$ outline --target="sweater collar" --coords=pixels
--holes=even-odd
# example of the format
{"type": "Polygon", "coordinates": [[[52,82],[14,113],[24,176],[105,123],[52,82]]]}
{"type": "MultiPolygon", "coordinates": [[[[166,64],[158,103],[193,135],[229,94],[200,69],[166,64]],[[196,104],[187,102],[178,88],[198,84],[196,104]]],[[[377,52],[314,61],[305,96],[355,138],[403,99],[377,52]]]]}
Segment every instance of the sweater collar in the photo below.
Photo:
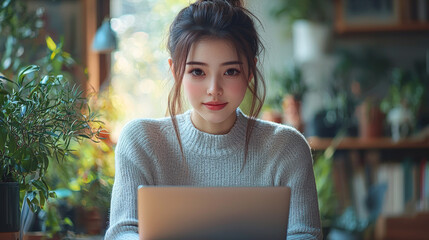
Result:
{"type": "Polygon", "coordinates": [[[237,117],[235,122],[229,133],[218,135],[212,134],[201,131],[194,126],[191,120],[191,114],[192,110],[189,110],[177,118],[183,146],[185,151],[189,150],[195,153],[212,156],[218,156],[230,154],[234,152],[240,151],[240,148],[244,148],[247,124],[248,119],[238,107],[236,111],[237,117]]]}

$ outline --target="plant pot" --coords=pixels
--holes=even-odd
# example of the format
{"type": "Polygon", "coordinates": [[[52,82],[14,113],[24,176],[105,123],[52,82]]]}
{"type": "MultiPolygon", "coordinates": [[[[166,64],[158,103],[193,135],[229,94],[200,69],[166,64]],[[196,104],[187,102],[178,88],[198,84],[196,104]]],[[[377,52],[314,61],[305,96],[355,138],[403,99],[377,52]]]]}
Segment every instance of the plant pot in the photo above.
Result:
{"type": "Polygon", "coordinates": [[[315,115],[309,122],[310,123],[306,125],[305,132],[306,130],[306,136],[315,136],[323,138],[334,138],[339,130],[341,129],[341,124],[340,120],[337,119],[333,122],[329,122],[326,120],[326,116],[329,112],[326,110],[319,110],[315,115]]]}
{"type": "Polygon", "coordinates": [[[294,57],[297,62],[302,63],[310,61],[319,59],[325,55],[326,50],[328,43],[330,34],[329,29],[326,25],[321,24],[306,20],[298,20],[293,23],[292,29],[294,50],[294,57]]]}
{"type": "Polygon", "coordinates": [[[282,123],[282,114],[279,112],[275,110],[267,110],[263,112],[261,118],[263,120],[269,121],[277,123],[282,123]]]}
{"type": "Polygon", "coordinates": [[[413,117],[414,119],[412,112],[408,109],[404,107],[400,106],[402,107],[397,107],[390,110],[387,116],[388,121],[391,127],[391,134],[393,141],[398,141],[409,136],[412,130],[413,125],[413,117]]]}
{"type": "Polygon", "coordinates": [[[282,104],[284,117],[283,118],[283,123],[291,126],[297,129],[298,131],[303,132],[304,128],[304,125],[302,120],[301,107],[301,101],[296,98],[295,96],[291,95],[286,95],[283,99],[283,100],[282,104]]]}
{"type": "Polygon", "coordinates": [[[19,195],[19,186],[17,182],[7,182],[3,183],[0,183],[0,239],[5,240],[14,240],[19,239],[20,222],[19,195]]]}
{"type": "Polygon", "coordinates": [[[380,109],[378,105],[365,102],[360,105],[356,108],[359,124],[359,137],[364,139],[368,139],[379,138],[383,136],[383,132],[384,128],[383,125],[385,117],[384,113],[380,109]]]}
{"type": "Polygon", "coordinates": [[[87,210],[85,216],[86,230],[89,235],[97,235],[101,233],[102,231],[102,219],[101,214],[99,208],[95,207],[94,207],[87,210]]]}
{"type": "Polygon", "coordinates": [[[77,210],[77,218],[76,216],[77,225],[76,227],[78,231],[81,231],[89,235],[98,235],[102,233],[103,229],[103,218],[101,212],[99,208],[95,207],[88,208],[78,207],[77,210]]]}

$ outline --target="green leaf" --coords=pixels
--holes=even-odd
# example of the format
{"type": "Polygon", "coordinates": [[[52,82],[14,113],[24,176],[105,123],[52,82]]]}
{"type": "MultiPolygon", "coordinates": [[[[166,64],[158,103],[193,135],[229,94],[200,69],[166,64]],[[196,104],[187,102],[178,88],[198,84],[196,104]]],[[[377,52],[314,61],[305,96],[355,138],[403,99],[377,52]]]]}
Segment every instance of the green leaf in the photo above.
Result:
{"type": "MultiPolygon", "coordinates": [[[[47,46],[50,50],[54,52],[57,48],[56,44],[55,43],[51,37],[49,36],[47,36],[46,39],[47,46]]],[[[52,60],[52,55],[51,58],[52,60]]]]}
{"type": "Polygon", "coordinates": [[[26,153],[22,153],[21,167],[23,168],[23,171],[28,172],[32,171],[32,162],[30,156],[26,155],[24,154],[26,153]]]}
{"type": "Polygon", "coordinates": [[[39,190],[43,192],[46,196],[48,194],[48,190],[44,183],[42,181],[38,180],[32,180],[31,183],[33,185],[39,190]]]}
{"type": "Polygon", "coordinates": [[[69,226],[73,226],[73,223],[70,218],[66,217],[65,219],[64,217],[64,224],[69,226]]]}
{"type": "MultiPolygon", "coordinates": [[[[41,192],[43,193],[42,195],[40,191],[39,193],[40,203],[40,205],[43,209],[44,204],[45,206],[46,201],[45,192],[41,192]]],[[[47,196],[47,193],[46,194],[47,196]]]]}
{"type": "Polygon", "coordinates": [[[49,193],[49,197],[52,198],[56,198],[57,196],[55,192],[54,191],[50,191],[49,193]]]}
{"type": "Polygon", "coordinates": [[[0,79],[2,79],[8,82],[13,83],[15,83],[13,81],[3,76],[0,76],[0,79]]]}
{"type": "Polygon", "coordinates": [[[59,52],[59,50],[57,49],[53,51],[50,57],[50,58],[52,61],[59,52]]]}
{"type": "Polygon", "coordinates": [[[18,77],[18,85],[21,86],[24,79],[28,74],[39,71],[40,69],[40,67],[36,65],[29,65],[19,72],[18,77]]]}

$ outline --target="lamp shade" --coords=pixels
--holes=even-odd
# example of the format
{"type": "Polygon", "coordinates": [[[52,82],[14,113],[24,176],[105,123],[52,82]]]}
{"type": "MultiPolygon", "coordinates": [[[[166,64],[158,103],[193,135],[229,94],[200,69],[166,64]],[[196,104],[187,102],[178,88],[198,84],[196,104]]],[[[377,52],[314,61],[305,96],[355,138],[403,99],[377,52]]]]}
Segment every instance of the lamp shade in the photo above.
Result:
{"type": "Polygon", "coordinates": [[[103,22],[99,29],[97,31],[93,40],[92,45],[92,49],[97,52],[110,52],[116,49],[117,47],[117,41],[115,32],[112,29],[110,25],[110,20],[107,19],[103,21],[103,22]]]}

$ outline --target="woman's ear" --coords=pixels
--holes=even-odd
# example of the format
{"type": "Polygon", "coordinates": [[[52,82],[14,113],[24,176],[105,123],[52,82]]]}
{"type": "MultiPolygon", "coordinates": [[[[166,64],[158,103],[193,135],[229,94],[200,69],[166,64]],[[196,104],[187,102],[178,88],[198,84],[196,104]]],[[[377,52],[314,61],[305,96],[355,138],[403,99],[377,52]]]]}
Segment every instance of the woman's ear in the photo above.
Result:
{"type": "Polygon", "coordinates": [[[169,67],[170,65],[170,70],[172,74],[174,79],[176,80],[175,75],[174,66],[173,62],[171,58],[169,58],[168,61],[169,67]]]}
{"type": "Polygon", "coordinates": [[[168,65],[170,65],[170,69],[172,67],[173,63],[173,59],[169,58],[168,61],[168,65]]]}
{"type": "Polygon", "coordinates": [[[173,62],[171,58],[169,58],[168,61],[169,67],[170,65],[170,69],[173,73],[173,62]]]}
{"type": "MultiPolygon", "coordinates": [[[[248,81],[250,83],[253,78],[254,77],[252,73],[250,73],[248,81]]],[[[256,69],[257,60],[258,61],[256,57],[254,59],[254,63],[256,69]]]]}

